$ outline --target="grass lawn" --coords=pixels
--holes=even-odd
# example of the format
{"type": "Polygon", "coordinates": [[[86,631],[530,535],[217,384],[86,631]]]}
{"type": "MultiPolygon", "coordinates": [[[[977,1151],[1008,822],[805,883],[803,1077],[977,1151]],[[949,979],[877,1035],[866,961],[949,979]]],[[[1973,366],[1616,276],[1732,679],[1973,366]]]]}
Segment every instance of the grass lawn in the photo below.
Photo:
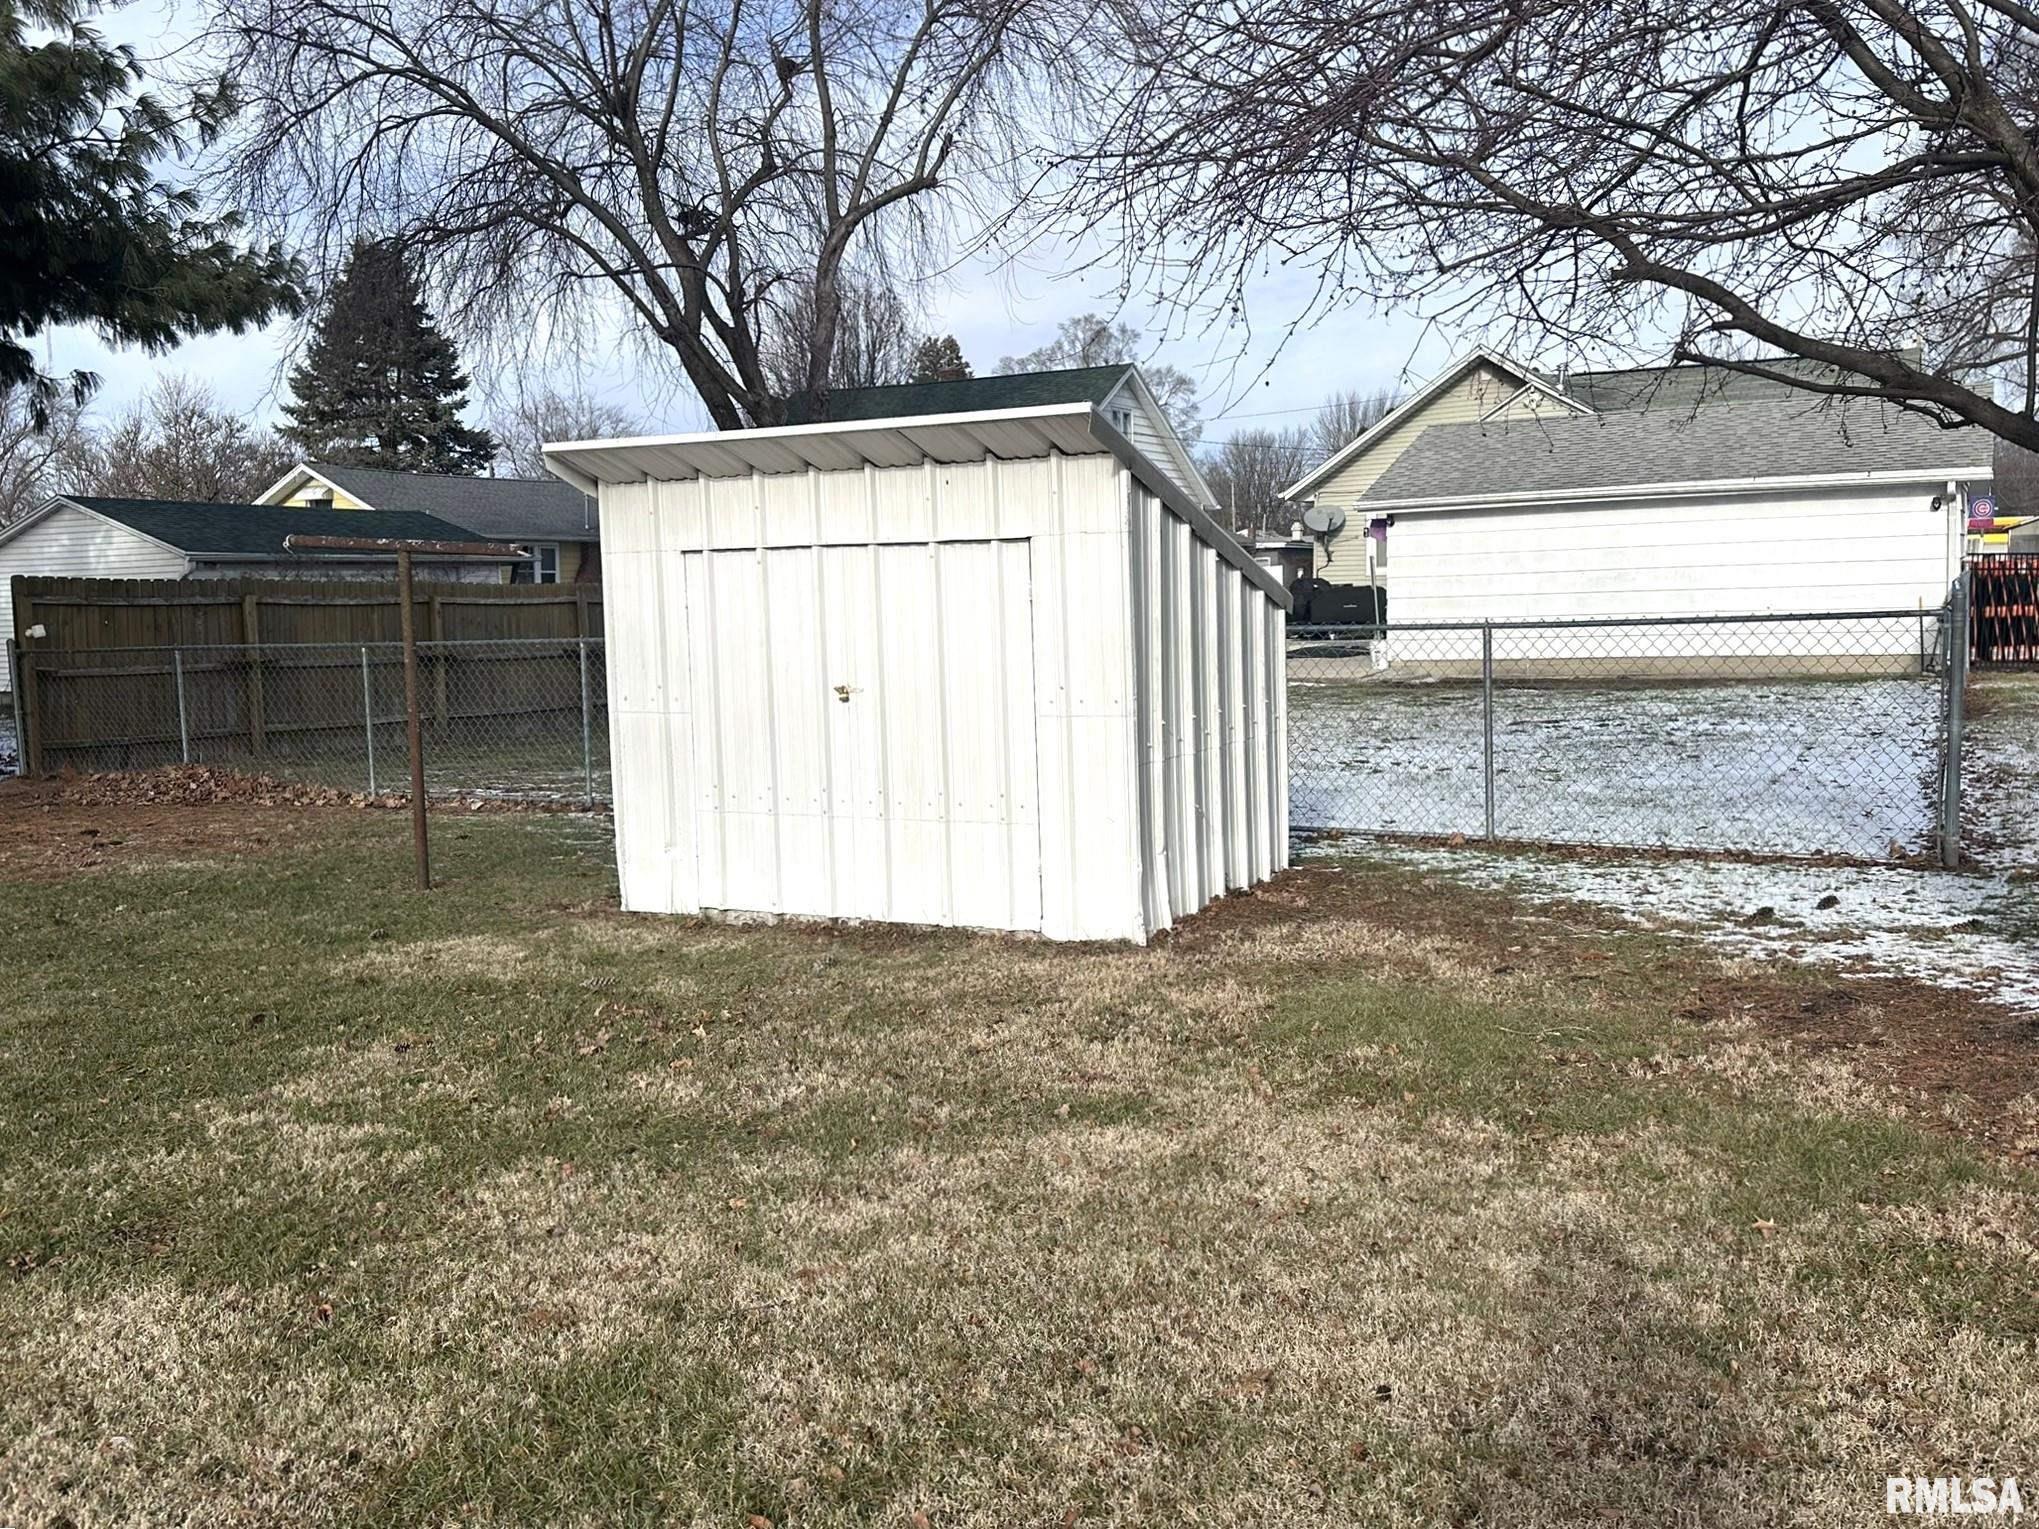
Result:
{"type": "Polygon", "coordinates": [[[1973,1070],[1925,1066],[1987,1011],[1899,985],[1719,962],[1686,945],[1543,917],[1363,864],[1298,874],[1146,952],[904,932],[715,927],[618,915],[600,826],[569,818],[444,817],[436,841],[442,890],[413,895],[400,815],[263,809],[201,813],[30,817],[1,802],[0,999],[0,1523],[978,1525],[1355,1523],[1523,1526],[1881,1524],[1885,1473],[2039,1476],[2039,1285],[2031,1170],[1995,1125],[2031,1110],[2023,1031],[2000,1026],[1973,1070]]]}

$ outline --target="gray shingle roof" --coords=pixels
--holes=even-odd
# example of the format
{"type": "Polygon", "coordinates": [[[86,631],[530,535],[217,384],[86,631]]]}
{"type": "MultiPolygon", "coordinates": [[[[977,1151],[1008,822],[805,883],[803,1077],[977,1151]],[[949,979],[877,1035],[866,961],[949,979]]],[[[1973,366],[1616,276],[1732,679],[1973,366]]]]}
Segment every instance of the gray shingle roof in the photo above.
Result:
{"type": "Polygon", "coordinates": [[[1657,409],[1600,415],[1436,425],[1425,430],[1364,494],[1362,502],[1461,498],[1502,493],[1558,492],[1628,485],[1911,470],[1952,473],[1990,466],[1990,439],[1975,429],[1945,431],[1919,415],[1873,405],[1828,405],[1801,395],[1783,399],[1711,405],[1692,411],[1657,409]]]}
{"type": "Polygon", "coordinates": [[[285,554],[284,539],[291,534],[471,541],[474,534],[459,525],[431,515],[408,512],[380,513],[281,506],[264,506],[68,495],[63,500],[87,508],[186,553],[203,557],[361,556],[342,552],[285,554]]]}
{"type": "Polygon", "coordinates": [[[311,462],[304,464],[348,494],[380,512],[407,511],[442,517],[477,537],[509,541],[590,541],[599,539],[594,501],[563,481],[488,478],[421,474],[311,462]]]}
{"type": "MultiPolygon", "coordinates": [[[[1683,364],[1671,366],[1602,371],[1573,371],[1563,381],[1562,390],[1597,412],[1643,409],[1662,410],[1805,396],[1786,383],[1717,367],[1683,364]]],[[[1795,357],[1773,357],[1760,363],[1770,370],[1816,382],[1833,382],[1846,375],[1839,368],[1795,357]]]]}
{"type": "Polygon", "coordinates": [[[832,390],[811,410],[796,400],[788,412],[790,424],[841,422],[1030,407],[1080,402],[1102,403],[1133,368],[1128,362],[1103,366],[876,387],[832,390]]]}

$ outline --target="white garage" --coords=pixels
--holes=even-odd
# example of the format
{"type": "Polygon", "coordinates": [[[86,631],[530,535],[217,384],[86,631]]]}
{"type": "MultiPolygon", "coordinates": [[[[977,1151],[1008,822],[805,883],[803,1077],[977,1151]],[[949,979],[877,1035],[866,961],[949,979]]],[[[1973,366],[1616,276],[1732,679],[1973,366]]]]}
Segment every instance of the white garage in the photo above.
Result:
{"type": "MultiPolygon", "coordinates": [[[[1489,620],[1521,622],[1799,612],[1930,611],[1942,605],[1962,562],[1965,496],[1985,489],[1992,474],[1990,440],[1977,430],[1944,430],[1921,416],[1859,403],[1843,408],[1804,396],[1741,403],[1560,417],[1526,416],[1430,426],[1358,497],[1346,520],[1367,526],[1385,549],[1392,625],[1489,620]]],[[[1707,628],[1691,624],[1661,638],[1664,655],[1791,656],[1808,632],[1788,627],[1707,628]]],[[[1856,651],[1822,651],[1818,657],[1916,662],[1916,635],[1901,623],[1863,624],[1844,635],[1856,651]]],[[[1571,655],[1588,660],[1632,651],[1632,631],[1570,636],[1571,655]]]]}
{"type": "Polygon", "coordinates": [[[1254,884],[1287,863],[1283,587],[1088,402],[1020,409],[548,446],[548,464],[601,501],[616,832],[624,905],[632,910],[832,917],[1040,932],[1054,938],[1142,941],[1227,891],[1254,884]]]}

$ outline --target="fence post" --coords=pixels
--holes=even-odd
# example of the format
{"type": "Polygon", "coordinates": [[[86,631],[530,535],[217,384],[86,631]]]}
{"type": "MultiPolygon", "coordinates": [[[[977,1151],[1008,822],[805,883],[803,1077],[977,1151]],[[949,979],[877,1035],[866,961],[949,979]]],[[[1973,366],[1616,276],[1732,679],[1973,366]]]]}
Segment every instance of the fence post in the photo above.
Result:
{"type": "Polygon", "coordinates": [[[1948,605],[1948,649],[1945,758],[1942,782],[1940,838],[1941,864],[1948,869],[1958,869],[1961,860],[1960,837],[1961,780],[1966,683],[1969,663],[1970,621],[1968,575],[1965,568],[1953,584],[1948,605]]]}
{"type": "Polygon", "coordinates": [[[443,738],[448,720],[448,681],[444,609],[440,595],[434,593],[428,599],[428,631],[433,650],[432,666],[434,693],[434,722],[439,734],[443,738]]]}
{"type": "Polygon", "coordinates": [[[372,696],[368,648],[364,644],[360,649],[360,657],[365,736],[367,752],[368,792],[371,797],[377,794],[372,706],[372,696]]]}
{"type": "Polygon", "coordinates": [[[591,721],[588,638],[584,635],[578,639],[579,679],[581,715],[581,734],[583,761],[585,800],[592,807],[594,800],[592,770],[591,721]]]}
{"type": "Polygon", "coordinates": [[[181,759],[186,766],[191,763],[190,741],[181,648],[172,648],[181,759]]]}
{"type": "Polygon", "coordinates": [[[24,666],[19,645],[10,635],[6,640],[6,674],[8,679],[14,729],[15,759],[14,774],[24,776],[28,774],[28,746],[26,734],[23,694],[25,683],[24,666]]]}
{"type": "Polygon", "coordinates": [[[1482,645],[1481,664],[1483,703],[1483,770],[1485,838],[1491,842],[1496,838],[1493,691],[1493,639],[1492,624],[1490,620],[1482,622],[1482,645]]]}
{"type": "Polygon", "coordinates": [[[247,710],[251,750],[257,755],[266,753],[266,729],[264,683],[259,607],[260,597],[249,592],[242,597],[242,633],[248,656],[247,710]]]}

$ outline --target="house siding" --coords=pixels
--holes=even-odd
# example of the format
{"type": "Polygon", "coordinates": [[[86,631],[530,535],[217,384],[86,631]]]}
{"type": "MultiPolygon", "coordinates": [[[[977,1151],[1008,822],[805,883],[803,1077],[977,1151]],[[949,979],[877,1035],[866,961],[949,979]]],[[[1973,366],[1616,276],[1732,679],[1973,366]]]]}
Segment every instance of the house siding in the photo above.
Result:
{"type": "Polygon", "coordinates": [[[1176,485],[1201,502],[1204,490],[1183,472],[1168,430],[1146,408],[1130,386],[1123,385],[1112,393],[1101,407],[1107,421],[1111,423],[1113,411],[1123,409],[1129,414],[1128,428],[1123,432],[1132,444],[1167,474],[1176,485]]]}
{"type": "Polygon", "coordinates": [[[1927,485],[1898,485],[1838,490],[1778,490],[1724,497],[1642,498],[1598,504],[1397,513],[1389,538],[1393,547],[1392,614],[1400,622],[1931,608],[1940,605],[1955,571],[1947,512],[1933,512],[1927,485]]]}
{"type": "MultiPolygon", "coordinates": [[[[1318,577],[1337,582],[1354,583],[1366,580],[1365,515],[1353,508],[1366,491],[1428,426],[1476,421],[1505,402],[1522,387],[1519,379],[1484,361],[1468,370],[1458,383],[1434,397],[1344,467],[1309,496],[1320,506],[1347,509],[1348,525],[1328,543],[1317,571],[1318,577]]],[[[1395,533],[1390,532],[1390,556],[1400,557],[1395,533]]],[[[1384,567],[1381,583],[1390,584],[1384,567]]]]}
{"type": "Polygon", "coordinates": [[[12,580],[15,575],[41,575],[119,578],[180,578],[187,572],[187,558],[128,529],[71,506],[63,506],[0,546],[0,635],[14,635],[12,580]]]}
{"type": "Polygon", "coordinates": [[[299,507],[304,507],[315,500],[321,504],[329,503],[333,509],[365,510],[372,508],[356,498],[316,480],[311,480],[281,499],[264,501],[299,507]]]}

